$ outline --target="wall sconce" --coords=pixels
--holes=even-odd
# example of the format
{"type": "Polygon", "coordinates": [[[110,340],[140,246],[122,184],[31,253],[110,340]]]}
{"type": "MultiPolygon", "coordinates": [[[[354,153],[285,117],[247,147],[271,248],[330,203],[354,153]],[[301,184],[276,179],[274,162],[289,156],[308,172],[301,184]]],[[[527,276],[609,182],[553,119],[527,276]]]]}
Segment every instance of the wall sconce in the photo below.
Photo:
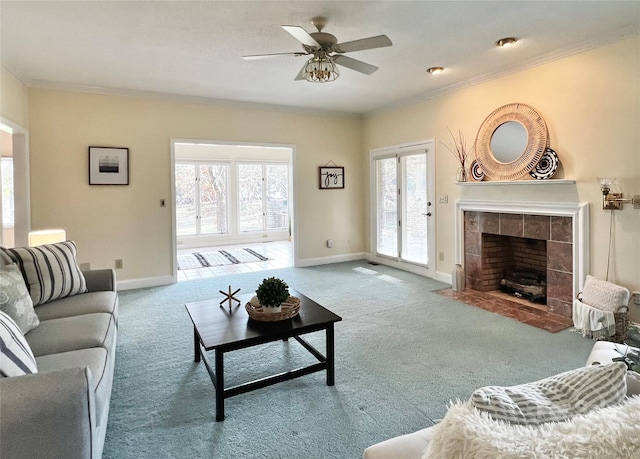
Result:
{"type": "Polygon", "coordinates": [[[640,209],[640,195],[635,195],[631,198],[623,198],[622,193],[611,193],[610,190],[612,186],[615,182],[615,178],[597,178],[601,188],[603,196],[603,209],[610,210],[620,210],[623,208],[623,204],[633,204],[635,209],[640,209]]]}
{"type": "Polygon", "coordinates": [[[28,245],[31,247],[60,242],[66,241],[66,234],[65,230],[61,229],[49,229],[47,230],[42,230],[32,231],[28,233],[28,245]]]}

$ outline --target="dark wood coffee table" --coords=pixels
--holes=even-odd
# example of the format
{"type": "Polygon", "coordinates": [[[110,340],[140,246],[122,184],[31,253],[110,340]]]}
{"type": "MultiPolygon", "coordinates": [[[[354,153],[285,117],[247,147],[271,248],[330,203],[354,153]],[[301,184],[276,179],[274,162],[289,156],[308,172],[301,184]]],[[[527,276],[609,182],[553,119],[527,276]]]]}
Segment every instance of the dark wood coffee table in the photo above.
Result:
{"type": "Polygon", "coordinates": [[[293,318],[277,322],[261,322],[250,318],[244,306],[254,294],[239,295],[240,305],[233,305],[231,314],[227,303],[221,309],[219,300],[209,300],[187,303],[186,308],[194,326],[194,361],[198,362],[203,361],[215,388],[216,396],[216,421],[224,421],[224,399],[309,374],[326,370],[327,386],[333,386],[335,382],[334,343],[334,323],[343,319],[293,289],[289,289],[291,294],[301,300],[299,314],[293,318]],[[292,337],[317,359],[319,363],[285,372],[228,388],[224,388],[224,354],[228,352],[280,340],[286,341],[292,337]],[[322,330],[326,331],[326,350],[324,355],[299,336],[301,335],[322,330]],[[206,355],[206,351],[215,351],[215,363],[213,368],[206,355]]]}

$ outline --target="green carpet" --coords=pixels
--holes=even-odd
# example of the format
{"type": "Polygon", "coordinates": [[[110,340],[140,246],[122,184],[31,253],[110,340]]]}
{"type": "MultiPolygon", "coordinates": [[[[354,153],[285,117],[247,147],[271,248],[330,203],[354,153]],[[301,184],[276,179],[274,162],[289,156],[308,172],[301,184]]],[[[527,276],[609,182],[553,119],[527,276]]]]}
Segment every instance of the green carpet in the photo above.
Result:
{"type": "MultiPolygon", "coordinates": [[[[531,381],[583,365],[594,342],[568,330],[553,334],[433,293],[447,284],[384,266],[372,266],[363,261],[307,268],[292,268],[218,278],[183,282],[169,286],[121,292],[118,343],[114,384],[104,458],[360,458],[364,449],[374,443],[429,426],[444,416],[450,399],[467,399],[475,388],[485,385],[511,385],[531,381]],[[192,326],[183,304],[213,297],[230,285],[247,293],[253,292],[264,277],[279,276],[291,286],[344,318],[336,326],[336,385],[328,388],[324,371],[225,400],[226,421],[215,423],[214,389],[203,364],[193,363],[192,326]]],[[[225,356],[225,384],[229,386],[315,362],[314,358],[293,339],[231,353],[225,356]]],[[[318,349],[324,350],[324,333],[306,335],[318,349]]]]}

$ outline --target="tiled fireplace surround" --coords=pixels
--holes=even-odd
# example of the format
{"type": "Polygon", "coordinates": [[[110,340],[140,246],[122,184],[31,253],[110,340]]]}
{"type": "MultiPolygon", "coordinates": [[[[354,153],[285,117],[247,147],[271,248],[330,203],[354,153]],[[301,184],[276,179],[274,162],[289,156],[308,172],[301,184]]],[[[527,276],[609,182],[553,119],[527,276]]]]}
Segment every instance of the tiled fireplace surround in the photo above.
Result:
{"type": "Polygon", "coordinates": [[[547,288],[547,299],[546,304],[550,312],[565,317],[571,317],[573,293],[573,248],[572,217],[498,213],[470,211],[464,213],[464,263],[467,288],[483,292],[499,290],[500,280],[505,276],[504,267],[507,262],[536,271],[546,272],[547,288]],[[515,251],[515,247],[519,247],[517,253],[521,255],[521,260],[512,260],[515,251]],[[510,237],[518,239],[508,239],[504,237],[510,237]]]}
{"type": "Polygon", "coordinates": [[[581,290],[588,267],[588,204],[575,203],[535,202],[461,201],[456,202],[456,260],[464,266],[466,287],[474,291],[487,292],[498,290],[499,282],[503,275],[502,268],[497,269],[495,263],[500,263],[500,251],[513,251],[509,244],[521,245],[527,252],[524,258],[530,259],[530,267],[537,270],[546,269],[547,285],[547,307],[549,312],[571,320],[573,298],[581,290]],[[502,236],[515,237],[509,242],[500,241],[502,236]]]}

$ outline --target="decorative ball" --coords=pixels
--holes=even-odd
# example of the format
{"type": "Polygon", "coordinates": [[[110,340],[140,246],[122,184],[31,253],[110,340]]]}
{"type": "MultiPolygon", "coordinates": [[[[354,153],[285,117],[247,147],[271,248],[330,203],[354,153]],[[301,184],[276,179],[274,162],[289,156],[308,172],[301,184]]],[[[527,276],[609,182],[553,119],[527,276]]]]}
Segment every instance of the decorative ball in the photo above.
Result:
{"type": "Polygon", "coordinates": [[[250,304],[255,307],[259,307],[260,305],[260,301],[259,301],[257,296],[253,296],[250,301],[250,304]]]}

